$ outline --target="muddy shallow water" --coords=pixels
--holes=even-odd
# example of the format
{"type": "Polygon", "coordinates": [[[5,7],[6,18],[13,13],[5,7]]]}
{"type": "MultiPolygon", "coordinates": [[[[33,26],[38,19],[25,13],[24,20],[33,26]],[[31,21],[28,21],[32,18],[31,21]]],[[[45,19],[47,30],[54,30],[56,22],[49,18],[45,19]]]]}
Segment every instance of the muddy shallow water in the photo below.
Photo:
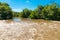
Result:
{"type": "Polygon", "coordinates": [[[60,40],[60,21],[49,21],[40,19],[38,20],[32,19],[34,20],[27,19],[23,19],[19,21],[3,20],[0,20],[0,40],[60,40]]]}

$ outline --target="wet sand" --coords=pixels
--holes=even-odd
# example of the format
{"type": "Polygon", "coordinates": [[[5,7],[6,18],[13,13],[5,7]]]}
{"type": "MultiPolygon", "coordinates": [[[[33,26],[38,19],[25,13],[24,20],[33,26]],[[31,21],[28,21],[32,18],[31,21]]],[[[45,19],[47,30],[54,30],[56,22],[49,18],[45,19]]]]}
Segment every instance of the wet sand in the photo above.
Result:
{"type": "Polygon", "coordinates": [[[26,20],[26,21],[17,22],[11,21],[0,20],[0,40],[60,40],[60,21],[48,21],[44,20],[46,21],[42,20],[43,21],[39,20],[37,23],[37,20],[29,21],[26,20]]]}

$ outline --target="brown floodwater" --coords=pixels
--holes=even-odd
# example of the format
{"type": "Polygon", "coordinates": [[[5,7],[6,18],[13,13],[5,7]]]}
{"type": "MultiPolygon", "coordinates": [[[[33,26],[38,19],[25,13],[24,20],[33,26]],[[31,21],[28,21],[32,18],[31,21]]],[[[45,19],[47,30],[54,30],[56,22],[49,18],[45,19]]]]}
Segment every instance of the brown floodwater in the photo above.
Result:
{"type": "Polygon", "coordinates": [[[0,20],[0,40],[60,40],[60,21],[53,21],[49,20],[37,19],[30,19],[26,18],[28,19],[24,18],[22,19],[20,18],[14,18],[11,20],[0,20]]]}

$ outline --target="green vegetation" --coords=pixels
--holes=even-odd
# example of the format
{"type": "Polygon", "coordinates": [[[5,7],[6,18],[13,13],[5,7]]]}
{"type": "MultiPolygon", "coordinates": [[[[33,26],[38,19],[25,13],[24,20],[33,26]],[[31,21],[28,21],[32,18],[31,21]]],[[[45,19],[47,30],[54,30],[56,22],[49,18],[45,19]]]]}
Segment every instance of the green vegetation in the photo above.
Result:
{"type": "Polygon", "coordinates": [[[29,10],[26,8],[22,10],[24,11],[21,12],[21,17],[26,18],[28,18],[31,12],[31,10],[29,10]]]}
{"type": "Polygon", "coordinates": [[[29,12],[29,11],[27,11],[28,13],[26,13],[26,11],[24,12],[22,11],[21,15],[22,15],[23,18],[25,18],[25,16],[29,13],[29,15],[26,18],[31,18],[32,19],[60,20],[60,6],[57,5],[56,3],[53,3],[54,4],[46,5],[46,6],[43,6],[41,5],[36,8],[35,10],[29,12]],[[24,13],[22,14],[22,13],[24,13]],[[25,15],[23,16],[23,15],[25,15]],[[26,13],[26,14],[25,13],[26,13]]]}
{"type": "Polygon", "coordinates": [[[24,11],[20,12],[16,12],[12,11],[12,10],[8,4],[6,3],[1,3],[0,1],[0,19],[12,19],[14,17],[19,17],[26,18],[37,19],[41,19],[54,20],[60,20],[60,6],[59,6],[55,3],[48,5],[44,6],[40,5],[34,10],[30,10],[26,8],[22,10],[24,11]]]}
{"type": "Polygon", "coordinates": [[[6,3],[1,3],[0,1],[0,19],[11,19],[12,17],[12,11],[8,4],[6,3]]]}
{"type": "Polygon", "coordinates": [[[15,17],[20,17],[20,12],[12,12],[14,18],[15,17]]]}

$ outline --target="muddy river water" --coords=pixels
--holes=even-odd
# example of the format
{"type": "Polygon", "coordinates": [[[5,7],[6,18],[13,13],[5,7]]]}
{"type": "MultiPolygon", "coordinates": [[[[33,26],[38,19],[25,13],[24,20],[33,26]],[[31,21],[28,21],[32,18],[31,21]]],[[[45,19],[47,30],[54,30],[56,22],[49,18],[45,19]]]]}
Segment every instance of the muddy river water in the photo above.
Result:
{"type": "Polygon", "coordinates": [[[15,18],[12,20],[0,20],[0,40],[60,40],[60,21],[51,21],[39,19],[23,19],[15,18]]]}

